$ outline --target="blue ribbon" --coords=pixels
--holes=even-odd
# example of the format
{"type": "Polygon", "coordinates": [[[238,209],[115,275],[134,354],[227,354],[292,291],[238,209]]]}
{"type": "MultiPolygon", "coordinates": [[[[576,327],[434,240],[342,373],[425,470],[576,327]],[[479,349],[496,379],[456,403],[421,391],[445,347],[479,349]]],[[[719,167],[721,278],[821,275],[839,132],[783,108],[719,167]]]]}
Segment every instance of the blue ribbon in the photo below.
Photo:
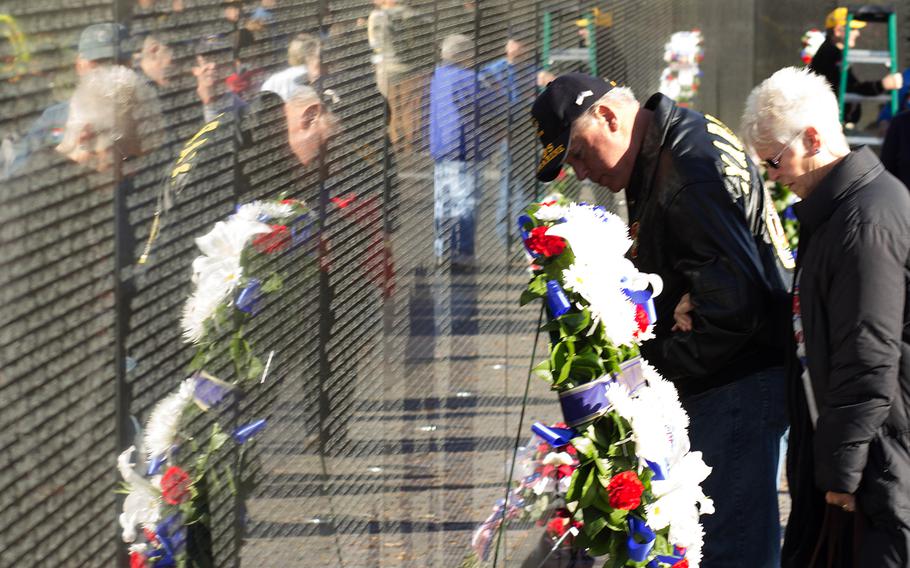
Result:
{"type": "Polygon", "coordinates": [[[295,247],[307,241],[311,235],[314,222],[308,220],[308,213],[305,213],[294,219],[295,220],[291,223],[290,228],[292,239],[292,246],[295,247]],[[306,221],[308,221],[302,227],[298,228],[298,225],[306,221]]]}
{"type": "Polygon", "coordinates": [[[646,523],[642,520],[630,515],[628,519],[630,534],[628,538],[627,543],[629,558],[636,562],[641,562],[645,561],[654,545],[656,538],[654,531],[648,527],[646,523]]]}
{"type": "Polygon", "coordinates": [[[238,444],[242,444],[249,440],[251,437],[258,433],[266,427],[266,419],[261,419],[235,429],[232,435],[235,440],[238,444]]]}
{"type": "Polygon", "coordinates": [[[652,480],[665,480],[665,474],[662,466],[656,463],[649,460],[645,460],[648,466],[654,473],[652,480]]]}
{"type": "Polygon", "coordinates": [[[261,284],[259,280],[255,278],[250,278],[245,288],[240,292],[235,301],[235,305],[239,310],[249,314],[255,315],[256,305],[260,299],[260,292],[261,284]]]}
{"type": "Polygon", "coordinates": [[[679,556],[669,555],[657,555],[652,561],[647,564],[647,568],[660,568],[660,563],[663,563],[672,566],[686,557],[683,555],[679,556]]]}
{"type": "Polygon", "coordinates": [[[654,304],[652,291],[648,290],[635,290],[623,289],[624,294],[634,303],[641,306],[647,313],[650,325],[656,323],[657,319],[656,309],[654,304]]]}
{"type": "Polygon", "coordinates": [[[166,461],[167,459],[166,455],[162,454],[163,455],[154,456],[149,462],[147,471],[147,475],[150,476],[156,475],[160,470],[162,466],[166,461]]]}
{"type": "Polygon", "coordinates": [[[531,428],[533,432],[553,447],[557,448],[568,445],[571,439],[577,436],[576,430],[568,428],[549,427],[540,422],[535,422],[531,428]]]}
{"type": "Polygon", "coordinates": [[[529,224],[533,225],[533,220],[528,214],[524,214],[518,217],[518,225],[521,241],[525,249],[532,257],[536,258],[540,255],[531,250],[528,246],[526,242],[530,235],[530,232],[523,227],[529,224]]]}
{"type": "Polygon", "coordinates": [[[570,310],[571,306],[565,293],[559,284],[557,280],[549,280],[547,283],[547,291],[546,296],[550,313],[554,318],[562,316],[570,310]]]}
{"type": "MultiPolygon", "coordinates": [[[[175,557],[185,545],[186,541],[186,530],[182,523],[180,513],[175,513],[156,526],[156,536],[163,550],[156,551],[154,566],[158,568],[162,567],[171,568],[176,566],[175,557]]],[[[150,554],[148,558],[154,558],[150,554]]]]}
{"type": "Polygon", "coordinates": [[[225,396],[233,392],[234,386],[218,379],[204,372],[199,372],[194,375],[195,381],[193,396],[195,402],[202,410],[207,411],[221,402],[225,396]]]}
{"type": "Polygon", "coordinates": [[[591,382],[559,393],[560,403],[565,421],[570,427],[574,428],[591,421],[609,411],[609,402],[606,392],[606,388],[610,383],[615,382],[625,385],[632,393],[645,383],[641,366],[641,359],[636,357],[621,364],[619,373],[614,373],[591,382]]]}

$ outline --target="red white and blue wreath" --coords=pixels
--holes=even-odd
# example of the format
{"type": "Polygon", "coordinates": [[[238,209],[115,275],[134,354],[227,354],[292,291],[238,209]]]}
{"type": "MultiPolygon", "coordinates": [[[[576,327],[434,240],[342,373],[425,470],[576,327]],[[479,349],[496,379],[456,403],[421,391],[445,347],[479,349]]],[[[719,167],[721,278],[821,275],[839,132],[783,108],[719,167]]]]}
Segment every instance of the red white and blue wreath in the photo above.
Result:
{"type": "Polygon", "coordinates": [[[185,305],[181,322],[185,341],[196,345],[197,353],[190,365],[191,376],[182,381],[176,390],[154,405],[138,442],[119,455],[117,465],[124,482],[125,499],[119,520],[124,541],[129,544],[131,568],[147,567],[164,568],[187,565],[188,555],[207,553],[187,550],[187,527],[208,522],[206,494],[198,489],[202,482],[227,485],[234,492],[245,481],[237,467],[218,465],[212,457],[227,443],[242,445],[266,427],[266,419],[257,419],[226,432],[216,420],[207,439],[201,439],[188,428],[197,416],[210,411],[244,391],[247,385],[264,382],[272,362],[271,353],[264,364],[244,336],[244,326],[257,312],[263,298],[282,289],[282,277],[273,267],[272,257],[289,250],[309,238],[310,217],[303,202],[288,199],[244,204],[225,221],[217,222],[210,232],[195,240],[202,254],[193,261],[193,292],[185,305]],[[220,380],[204,370],[226,356],[232,360],[234,375],[231,381],[220,380]]]}
{"type": "Polygon", "coordinates": [[[549,320],[541,329],[550,333],[549,357],[534,369],[558,394],[567,429],[535,424],[533,430],[555,448],[574,446],[579,462],[565,491],[566,507],[572,516],[563,523],[579,524],[581,529],[573,546],[586,549],[591,556],[606,556],[605,567],[683,568],[699,566],[704,533],[698,517],[713,512],[713,504],[700,487],[711,471],[698,452],[689,451],[688,417],[680,404],[675,387],[641,357],[638,346],[651,337],[656,318],[653,297],[661,293],[662,281],[657,275],[640,273],[625,256],[632,244],[625,222],[602,207],[568,202],[562,195],[555,195],[530,206],[519,220],[523,241],[531,260],[531,279],[521,298],[523,305],[538,298],[546,303],[549,320]]]}

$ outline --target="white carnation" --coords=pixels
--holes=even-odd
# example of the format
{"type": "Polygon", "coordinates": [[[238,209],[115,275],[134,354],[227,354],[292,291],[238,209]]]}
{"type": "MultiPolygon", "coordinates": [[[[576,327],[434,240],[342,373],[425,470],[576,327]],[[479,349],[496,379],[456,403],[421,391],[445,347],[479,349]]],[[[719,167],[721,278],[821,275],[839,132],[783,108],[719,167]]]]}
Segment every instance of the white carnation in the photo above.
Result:
{"type": "Polygon", "coordinates": [[[189,378],[183,381],[177,391],[170,394],[156,404],[149,417],[145,430],[144,446],[149,460],[166,454],[172,447],[179,425],[180,419],[184,409],[193,398],[195,383],[195,379],[189,378]]]}
{"type": "Polygon", "coordinates": [[[557,221],[563,218],[566,213],[566,208],[555,204],[551,205],[542,205],[534,215],[539,221],[557,221]]]}
{"type": "Polygon", "coordinates": [[[118,519],[122,529],[122,539],[126,542],[133,542],[137,535],[136,529],[137,525],[144,525],[157,523],[160,515],[160,491],[152,484],[135,471],[134,465],[129,459],[135,450],[135,446],[131,446],[119,455],[117,461],[118,470],[129,488],[129,493],[124,501],[123,510],[118,519]]]}

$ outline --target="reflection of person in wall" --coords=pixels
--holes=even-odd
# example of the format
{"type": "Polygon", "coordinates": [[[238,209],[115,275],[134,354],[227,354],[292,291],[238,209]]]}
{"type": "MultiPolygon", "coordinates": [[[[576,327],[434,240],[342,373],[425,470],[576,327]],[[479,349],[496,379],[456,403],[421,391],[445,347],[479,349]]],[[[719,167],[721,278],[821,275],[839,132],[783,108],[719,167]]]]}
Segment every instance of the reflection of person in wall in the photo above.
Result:
{"type": "Polygon", "coordinates": [[[418,22],[418,17],[412,10],[399,4],[398,0],[374,0],[374,7],[367,20],[367,36],[372,53],[371,59],[374,65],[377,89],[387,101],[389,112],[388,136],[397,154],[414,152],[420,128],[422,94],[425,87],[425,76],[414,69],[414,65],[407,62],[407,57],[414,57],[413,50],[415,46],[406,44],[406,40],[415,41],[417,36],[413,27],[428,22],[418,22]]]}
{"type": "MultiPolygon", "coordinates": [[[[113,23],[98,23],[86,27],[80,35],[77,54],[74,64],[77,79],[95,68],[117,65],[129,66],[131,54],[128,48],[128,34],[123,26],[113,23]]],[[[15,143],[13,155],[6,175],[12,175],[25,166],[33,155],[40,155],[42,150],[53,148],[60,143],[69,112],[70,102],[66,100],[48,107],[30,127],[25,135],[15,143]]]]}
{"type": "MultiPolygon", "coordinates": [[[[838,7],[826,17],[826,38],[812,59],[809,68],[827,79],[836,95],[839,91],[843,49],[846,42],[850,49],[854,48],[862,28],[866,26],[864,21],[853,20],[848,34],[846,30],[847,7],[838,7]]],[[[880,80],[870,81],[860,81],[854,74],[852,69],[848,69],[846,93],[870,96],[880,95],[888,91],[902,88],[903,76],[898,73],[888,74],[880,80]]],[[[856,102],[846,105],[843,122],[857,124],[861,115],[861,105],[856,102]]]]}
{"type": "Polygon", "coordinates": [[[121,66],[109,66],[94,69],[81,76],[77,87],[69,102],[69,112],[61,141],[56,150],[73,161],[98,172],[112,171],[117,162],[127,162],[148,152],[155,147],[160,139],[160,123],[151,123],[146,121],[161,118],[156,96],[149,86],[136,72],[121,66]]]}
{"type": "Polygon", "coordinates": [[[474,262],[477,198],[475,189],[476,175],[473,120],[476,100],[475,72],[471,69],[475,44],[467,36],[456,34],[445,38],[441,45],[441,60],[432,77],[430,89],[430,151],[434,161],[434,251],[438,263],[442,264],[448,250],[453,267],[472,266],[474,262]]]}
{"type": "Polygon", "coordinates": [[[143,40],[139,62],[139,69],[156,89],[161,89],[168,87],[173,79],[176,68],[174,64],[173,50],[157,35],[149,34],[143,40]]]}
{"type": "Polygon", "coordinates": [[[287,123],[288,142],[292,152],[302,165],[309,166],[313,164],[322,152],[328,139],[337,129],[337,120],[334,114],[326,108],[317,92],[311,87],[304,85],[298,85],[290,93],[285,105],[285,115],[287,123]]]}
{"type": "Polygon", "coordinates": [[[196,82],[196,93],[199,100],[202,104],[202,122],[211,122],[218,114],[240,114],[248,105],[237,95],[228,89],[225,81],[230,70],[229,55],[230,46],[223,40],[217,36],[209,36],[199,41],[195,49],[194,63],[191,70],[196,82]]]}
{"type": "MultiPolygon", "coordinates": [[[[156,150],[164,139],[161,129],[164,123],[155,93],[140,74],[121,66],[106,66],[92,70],[82,76],[76,89],[70,100],[70,108],[62,139],[56,150],[71,161],[105,176],[113,182],[115,211],[114,244],[114,266],[119,293],[115,295],[118,336],[125,356],[131,316],[138,287],[136,272],[141,251],[140,224],[127,204],[135,192],[134,179],[145,163],[141,158],[156,150]]],[[[121,364],[128,370],[131,366],[128,356],[121,364]]]]}
{"type": "MultiPolygon", "coordinates": [[[[516,38],[509,38],[505,46],[505,55],[482,67],[477,76],[484,96],[492,98],[488,101],[483,103],[523,121],[527,110],[533,101],[535,86],[543,87],[555,77],[547,71],[539,71],[525,43],[516,38]]],[[[528,200],[520,191],[514,191],[511,185],[511,170],[512,162],[509,147],[509,136],[506,128],[502,133],[495,158],[495,170],[499,177],[499,193],[496,208],[496,231],[503,244],[516,234],[517,229],[514,220],[521,209],[528,200]]]]}
{"type": "Polygon", "coordinates": [[[313,84],[318,80],[321,74],[320,61],[321,43],[319,37],[310,34],[302,33],[294,37],[287,47],[288,67],[271,75],[264,81],[260,90],[274,92],[280,96],[287,102],[294,87],[299,84],[313,84]]]}

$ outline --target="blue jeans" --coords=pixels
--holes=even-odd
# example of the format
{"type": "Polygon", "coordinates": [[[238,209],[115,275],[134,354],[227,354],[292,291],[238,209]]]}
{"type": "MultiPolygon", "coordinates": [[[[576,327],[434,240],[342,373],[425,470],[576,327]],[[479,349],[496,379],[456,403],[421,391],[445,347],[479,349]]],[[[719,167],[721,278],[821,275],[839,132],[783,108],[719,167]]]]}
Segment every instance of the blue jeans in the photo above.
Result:
{"type": "Polygon", "coordinates": [[[777,494],[777,478],[781,438],[787,426],[783,369],[775,366],[753,374],[731,383],[682,400],[682,404],[690,416],[690,436],[692,451],[702,451],[704,461],[714,469],[703,485],[704,492],[713,499],[716,509],[714,514],[700,517],[706,534],[702,568],[777,568],[780,563],[780,530],[777,494]]]}
{"type": "Polygon", "coordinates": [[[477,199],[475,189],[475,169],[472,163],[453,160],[438,160],[434,167],[434,251],[437,259],[442,259],[448,250],[452,262],[469,262],[474,261],[477,199]]]}

